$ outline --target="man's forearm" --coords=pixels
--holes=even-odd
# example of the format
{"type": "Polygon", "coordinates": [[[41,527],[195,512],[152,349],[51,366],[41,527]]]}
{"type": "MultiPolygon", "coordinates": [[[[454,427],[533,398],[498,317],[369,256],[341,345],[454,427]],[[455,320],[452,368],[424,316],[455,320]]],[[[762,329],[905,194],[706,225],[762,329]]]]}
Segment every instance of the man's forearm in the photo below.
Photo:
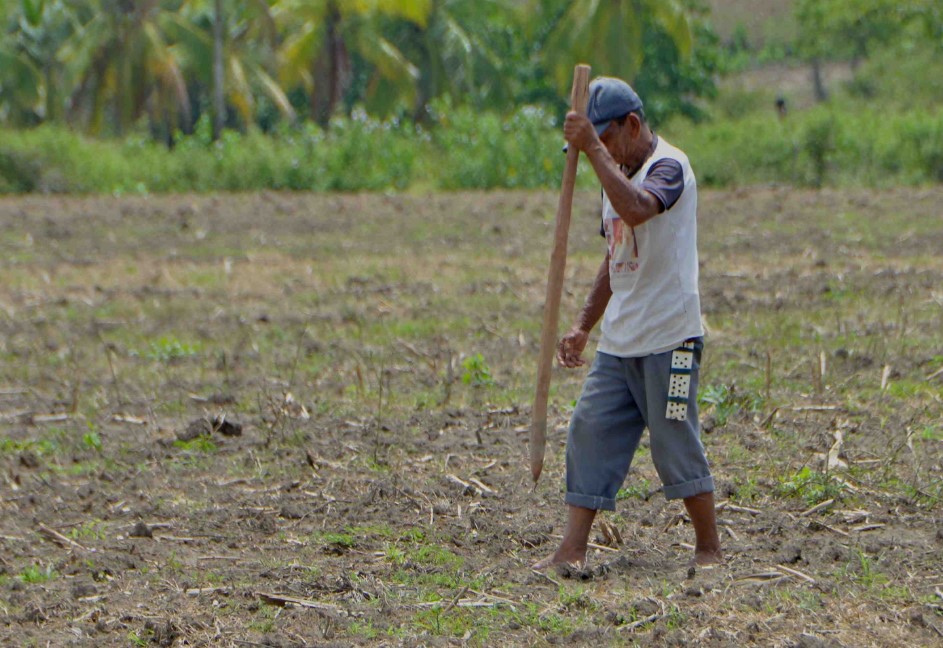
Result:
{"type": "Polygon", "coordinates": [[[603,144],[599,143],[588,149],[585,153],[614,209],[626,224],[632,227],[636,227],[642,224],[657,214],[659,210],[659,205],[654,197],[649,193],[634,186],[626,177],[622,170],[612,157],[603,144]]]}
{"type": "Polygon", "coordinates": [[[588,333],[602,317],[612,294],[609,279],[609,260],[608,255],[600,267],[588,297],[578,317],[576,325],[579,329],[588,333]]]}

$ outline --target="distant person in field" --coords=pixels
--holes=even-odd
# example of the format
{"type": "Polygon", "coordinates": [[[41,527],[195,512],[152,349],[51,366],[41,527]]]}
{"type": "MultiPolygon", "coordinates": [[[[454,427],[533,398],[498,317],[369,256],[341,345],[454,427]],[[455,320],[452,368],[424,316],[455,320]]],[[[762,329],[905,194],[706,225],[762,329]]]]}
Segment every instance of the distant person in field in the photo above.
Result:
{"type": "Polygon", "coordinates": [[[778,96],[775,103],[777,113],[780,119],[785,119],[787,112],[787,106],[786,99],[782,96],[778,96]]]}
{"type": "Polygon", "coordinates": [[[567,143],[586,154],[602,186],[601,234],[607,239],[606,254],[589,295],[575,323],[558,343],[557,360],[567,368],[584,366],[583,354],[590,332],[602,318],[601,337],[581,395],[571,419],[566,452],[566,501],[569,517],[562,542],[554,553],[533,565],[538,570],[557,565],[585,565],[589,533],[598,510],[612,510],[645,428],[649,429],[651,455],[667,499],[682,499],[694,527],[696,542],[691,565],[706,565],[723,561],[716,525],[713,480],[700,438],[696,396],[704,333],[700,314],[696,236],[697,186],[686,154],[655,134],[646,120],[641,99],[629,85],[620,79],[601,77],[590,83],[587,115],[569,112],[563,129],[567,143]]]}

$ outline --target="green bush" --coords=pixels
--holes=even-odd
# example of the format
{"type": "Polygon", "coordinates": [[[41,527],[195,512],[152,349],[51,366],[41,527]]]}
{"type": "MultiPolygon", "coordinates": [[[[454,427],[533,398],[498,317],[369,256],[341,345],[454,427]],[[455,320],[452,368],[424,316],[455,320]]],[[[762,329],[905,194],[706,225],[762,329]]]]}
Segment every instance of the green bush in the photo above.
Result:
{"type": "MultiPolygon", "coordinates": [[[[316,126],[283,127],[273,133],[227,131],[218,142],[211,142],[208,121],[201,121],[193,135],[178,136],[173,150],[140,135],[120,141],[88,139],[61,127],[45,126],[23,131],[0,131],[0,193],[138,193],[275,190],[346,191],[490,189],[501,188],[559,188],[565,157],[561,151],[563,140],[557,121],[543,109],[525,106],[505,117],[442,102],[435,105],[436,124],[427,130],[404,122],[380,122],[356,113],[352,118],[335,120],[327,132],[316,126]]],[[[698,123],[676,119],[658,131],[687,152],[702,187],[774,183],[813,186],[868,186],[913,185],[943,181],[943,109],[887,110],[844,99],[778,118],[770,107],[739,112],[720,102],[714,121],[698,123]]],[[[599,186],[584,162],[577,182],[586,187],[599,186]]]]}
{"type": "Polygon", "coordinates": [[[720,121],[695,126],[689,123],[673,122],[665,131],[668,138],[687,151],[701,186],[722,186],[776,183],[806,186],[868,186],[915,185],[938,182],[943,178],[943,110],[929,111],[920,110],[898,113],[851,105],[821,105],[806,111],[793,113],[781,121],[772,113],[752,114],[738,120],[720,121]]]}

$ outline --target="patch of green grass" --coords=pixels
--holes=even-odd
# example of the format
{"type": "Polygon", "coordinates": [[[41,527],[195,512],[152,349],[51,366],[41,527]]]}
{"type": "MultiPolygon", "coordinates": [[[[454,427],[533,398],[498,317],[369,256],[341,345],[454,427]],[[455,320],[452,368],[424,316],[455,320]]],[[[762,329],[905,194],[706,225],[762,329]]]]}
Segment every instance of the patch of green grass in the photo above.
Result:
{"type": "Polygon", "coordinates": [[[761,490],[755,477],[751,476],[744,478],[734,476],[735,493],[730,498],[741,503],[748,503],[756,501],[761,495],[761,490]]]}
{"type": "Polygon", "coordinates": [[[413,560],[418,563],[424,565],[431,565],[438,566],[450,569],[457,569],[462,567],[465,559],[448,550],[436,545],[426,545],[420,547],[415,551],[411,553],[413,560]]]}
{"type": "Polygon", "coordinates": [[[672,605],[665,619],[666,628],[670,630],[680,629],[684,627],[687,616],[677,605],[672,605]]]}
{"type": "Polygon", "coordinates": [[[349,627],[349,631],[352,635],[369,640],[373,640],[380,636],[381,632],[374,624],[372,621],[363,622],[359,621],[353,621],[349,627]]]}
{"type": "Polygon", "coordinates": [[[406,560],[406,553],[404,550],[392,543],[388,543],[384,549],[384,556],[386,561],[395,566],[400,566],[404,564],[406,560]]]}
{"type": "Polygon", "coordinates": [[[336,545],[345,548],[351,548],[357,545],[357,538],[352,533],[324,532],[312,534],[312,541],[327,545],[336,545]]]}
{"type": "Polygon", "coordinates": [[[840,576],[844,579],[850,579],[859,585],[867,589],[876,588],[881,588],[889,582],[888,576],[877,569],[874,558],[863,551],[857,550],[854,558],[840,569],[840,576]]]}
{"type": "Polygon", "coordinates": [[[905,604],[913,602],[915,598],[910,588],[906,585],[897,585],[886,583],[878,592],[878,597],[890,603],[901,604],[905,604]]]}
{"type": "Polygon", "coordinates": [[[473,628],[474,617],[463,609],[454,609],[444,614],[442,607],[437,605],[427,609],[421,610],[414,615],[412,623],[416,626],[436,636],[462,637],[473,628]]]}
{"type": "Polygon", "coordinates": [[[569,588],[562,585],[558,590],[558,602],[565,608],[569,610],[592,610],[596,609],[596,605],[589,594],[581,587],[569,588]]]}
{"type": "Polygon", "coordinates": [[[105,524],[100,520],[89,520],[74,528],[69,531],[68,536],[75,540],[88,539],[101,540],[106,538],[105,524]]]}
{"type": "Polygon", "coordinates": [[[170,555],[167,557],[165,565],[168,570],[172,572],[178,573],[183,571],[184,567],[183,563],[179,560],[177,556],[176,551],[171,551],[170,555]]]}
{"type": "Polygon", "coordinates": [[[791,605],[796,605],[801,609],[811,612],[815,612],[822,609],[822,603],[821,594],[813,590],[802,588],[782,588],[773,590],[773,597],[778,600],[791,605]]]}
{"type": "Polygon", "coordinates": [[[49,565],[43,568],[37,565],[31,565],[18,574],[18,579],[25,583],[34,584],[47,582],[56,578],[60,575],[49,565]]]}
{"type": "Polygon", "coordinates": [[[267,634],[273,631],[277,613],[277,609],[272,606],[265,606],[259,608],[255,614],[255,618],[250,621],[247,626],[249,629],[262,634],[267,634]]]}
{"type": "Polygon", "coordinates": [[[140,355],[148,359],[162,363],[167,364],[197,355],[200,351],[200,345],[191,343],[182,342],[173,335],[170,335],[161,337],[156,340],[150,342],[148,346],[140,355]]]}
{"type": "Polygon", "coordinates": [[[881,487],[886,490],[893,493],[898,493],[913,503],[924,506],[934,506],[943,501],[943,480],[939,480],[925,484],[917,485],[910,481],[905,481],[897,477],[890,477],[885,479],[881,483],[881,487]]]}
{"type": "Polygon", "coordinates": [[[930,424],[922,428],[919,434],[919,438],[924,441],[943,441],[943,425],[936,425],[930,424]]]}
{"type": "Polygon", "coordinates": [[[749,451],[740,444],[734,441],[727,447],[726,458],[729,461],[735,463],[742,463],[748,460],[752,456],[749,451]]]}
{"type": "Polygon", "coordinates": [[[426,539],[426,532],[422,529],[417,527],[413,527],[402,532],[399,536],[400,541],[415,543],[424,542],[426,539]]]}
{"type": "Polygon", "coordinates": [[[187,441],[181,440],[174,441],[173,446],[188,452],[208,454],[216,452],[219,448],[212,440],[209,435],[201,435],[193,439],[187,441]]]}
{"type": "Polygon", "coordinates": [[[452,573],[447,573],[440,571],[420,572],[410,569],[400,569],[393,573],[392,581],[398,584],[411,587],[417,587],[423,590],[427,588],[432,588],[453,589],[459,586],[462,581],[459,575],[452,573]]]}

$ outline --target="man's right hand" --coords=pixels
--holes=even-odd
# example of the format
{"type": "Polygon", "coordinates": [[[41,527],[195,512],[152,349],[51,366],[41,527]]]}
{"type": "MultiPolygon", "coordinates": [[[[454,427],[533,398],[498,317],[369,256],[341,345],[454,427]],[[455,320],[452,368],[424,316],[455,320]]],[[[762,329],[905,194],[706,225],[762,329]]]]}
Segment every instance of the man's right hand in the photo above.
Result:
{"type": "Polygon", "coordinates": [[[584,115],[578,112],[570,111],[566,116],[564,123],[564,136],[569,145],[574,146],[581,151],[585,151],[598,142],[599,140],[594,127],[588,118],[584,115]]]}
{"type": "Polygon", "coordinates": [[[575,327],[563,336],[558,344],[557,355],[558,362],[563,366],[569,368],[573,368],[585,365],[586,361],[582,357],[582,351],[584,350],[588,340],[588,332],[575,327]]]}

